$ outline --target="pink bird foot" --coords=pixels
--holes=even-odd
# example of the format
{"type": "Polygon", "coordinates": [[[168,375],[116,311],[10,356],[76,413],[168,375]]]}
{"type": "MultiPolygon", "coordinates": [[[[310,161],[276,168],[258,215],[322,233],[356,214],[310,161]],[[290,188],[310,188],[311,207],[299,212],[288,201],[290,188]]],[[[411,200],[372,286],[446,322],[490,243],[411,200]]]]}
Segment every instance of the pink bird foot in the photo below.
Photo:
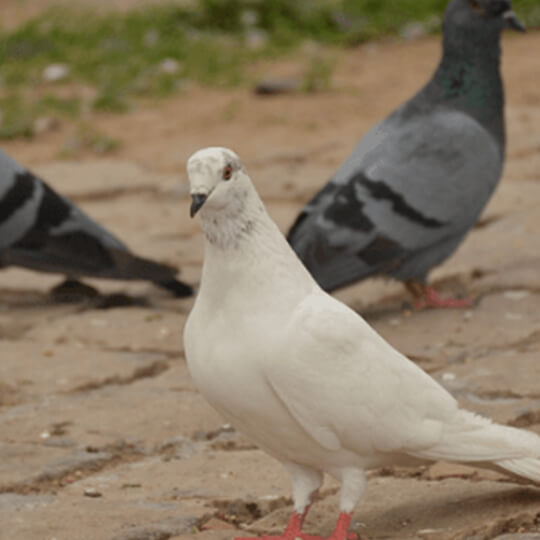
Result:
{"type": "Polygon", "coordinates": [[[467,297],[462,299],[452,298],[447,298],[443,299],[437,292],[434,287],[415,282],[407,282],[406,287],[414,297],[413,304],[416,310],[431,308],[446,308],[457,309],[470,307],[473,303],[473,297],[467,297]]]}
{"type": "Polygon", "coordinates": [[[261,537],[238,537],[233,540],[294,540],[298,538],[304,540],[358,540],[358,536],[354,533],[349,533],[348,529],[351,519],[351,514],[347,513],[341,513],[338,520],[336,527],[332,534],[327,538],[320,536],[305,534],[301,532],[302,526],[305,516],[294,512],[283,534],[279,536],[262,535],[261,537]]]}

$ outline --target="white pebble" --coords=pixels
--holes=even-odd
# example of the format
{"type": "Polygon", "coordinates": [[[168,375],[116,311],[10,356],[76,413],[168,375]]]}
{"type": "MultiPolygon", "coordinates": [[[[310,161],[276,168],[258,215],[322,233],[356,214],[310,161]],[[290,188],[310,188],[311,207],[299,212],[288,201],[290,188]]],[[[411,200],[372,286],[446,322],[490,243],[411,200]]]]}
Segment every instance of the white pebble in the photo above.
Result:
{"type": "Polygon", "coordinates": [[[508,291],[504,293],[504,297],[508,299],[518,301],[530,296],[530,292],[526,290],[511,290],[513,291],[508,291]]]}
{"type": "Polygon", "coordinates": [[[44,68],[42,76],[46,82],[54,82],[62,80],[68,77],[70,70],[69,66],[62,64],[52,64],[44,68]]]}
{"type": "Polygon", "coordinates": [[[180,71],[181,65],[178,61],[172,58],[166,58],[160,62],[160,68],[163,73],[170,74],[174,74],[180,71]]]}

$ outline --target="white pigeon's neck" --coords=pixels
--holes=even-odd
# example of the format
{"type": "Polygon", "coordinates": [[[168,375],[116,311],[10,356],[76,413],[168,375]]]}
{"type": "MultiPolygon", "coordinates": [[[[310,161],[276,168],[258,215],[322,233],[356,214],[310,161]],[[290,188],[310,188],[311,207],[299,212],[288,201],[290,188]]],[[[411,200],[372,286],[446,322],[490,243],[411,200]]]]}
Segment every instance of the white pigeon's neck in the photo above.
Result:
{"type": "Polygon", "coordinates": [[[269,219],[263,204],[255,190],[249,188],[242,192],[243,196],[230,201],[226,207],[222,208],[203,207],[201,214],[201,226],[205,236],[207,245],[225,253],[238,251],[248,242],[255,233],[254,228],[264,229],[269,219]]]}
{"type": "Polygon", "coordinates": [[[305,294],[317,285],[311,277],[268,214],[262,201],[251,185],[245,198],[235,207],[222,208],[217,211],[210,208],[201,214],[201,223],[206,238],[204,262],[201,281],[200,294],[208,294],[214,298],[223,298],[227,293],[227,289],[241,290],[246,294],[255,290],[270,292],[291,298],[305,294]],[[299,283],[298,289],[290,286],[295,283],[299,283]]]}

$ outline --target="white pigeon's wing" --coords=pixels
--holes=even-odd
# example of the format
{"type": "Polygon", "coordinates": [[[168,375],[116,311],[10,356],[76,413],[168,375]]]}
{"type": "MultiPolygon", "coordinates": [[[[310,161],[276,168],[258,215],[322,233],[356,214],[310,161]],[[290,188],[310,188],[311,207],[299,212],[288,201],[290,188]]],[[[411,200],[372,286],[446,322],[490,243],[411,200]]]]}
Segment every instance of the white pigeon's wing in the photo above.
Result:
{"type": "Polygon", "coordinates": [[[375,452],[416,452],[434,445],[441,439],[444,422],[455,415],[457,407],[454,399],[429,376],[385,342],[362,318],[345,306],[327,295],[318,292],[309,296],[296,310],[286,330],[277,362],[265,364],[263,368],[269,383],[291,413],[307,432],[322,446],[332,451],[342,447],[361,454],[369,455],[375,452]]]}

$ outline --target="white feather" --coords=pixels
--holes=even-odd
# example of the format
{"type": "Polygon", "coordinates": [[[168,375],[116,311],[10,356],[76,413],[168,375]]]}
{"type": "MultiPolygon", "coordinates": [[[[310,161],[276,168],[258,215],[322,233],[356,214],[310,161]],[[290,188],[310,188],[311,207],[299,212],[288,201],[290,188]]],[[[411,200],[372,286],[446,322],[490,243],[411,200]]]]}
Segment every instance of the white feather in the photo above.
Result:
{"type": "Polygon", "coordinates": [[[197,152],[188,163],[192,193],[209,195],[200,213],[206,237],[205,259],[199,295],[185,327],[184,338],[187,361],[196,384],[212,405],[241,431],[286,465],[292,476],[297,510],[306,506],[318,472],[329,472],[342,482],[341,508],[346,512],[355,505],[364,488],[363,469],[410,461],[445,459],[500,467],[538,483],[540,476],[540,438],[536,434],[493,424],[488,420],[458,408],[455,399],[433,379],[382,339],[359,315],[321,290],[304,268],[267,213],[237,156],[231,150],[212,148],[197,152]],[[229,181],[222,180],[222,170],[231,163],[236,171],[229,181]]]}

